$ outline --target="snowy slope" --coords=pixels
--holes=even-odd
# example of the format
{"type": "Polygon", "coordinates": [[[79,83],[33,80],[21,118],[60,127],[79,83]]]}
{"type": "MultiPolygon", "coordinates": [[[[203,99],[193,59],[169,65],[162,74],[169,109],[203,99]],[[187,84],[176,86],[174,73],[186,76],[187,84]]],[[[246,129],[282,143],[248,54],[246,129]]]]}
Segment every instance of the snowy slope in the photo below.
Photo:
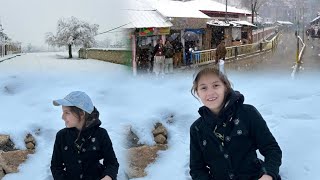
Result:
{"type": "MultiPolygon", "coordinates": [[[[62,58],[68,54],[42,53],[39,54],[28,54],[0,63],[0,84],[1,120],[0,134],[10,134],[17,146],[23,148],[23,135],[27,132],[33,132],[40,127],[41,131],[36,137],[38,144],[37,150],[20,168],[20,173],[7,175],[4,180],[28,179],[39,180],[47,180],[52,179],[49,167],[55,133],[64,126],[61,116],[61,108],[52,106],[52,100],[63,97],[71,91],[76,90],[86,91],[92,98],[101,115],[102,124],[108,131],[113,142],[115,151],[121,165],[119,179],[125,179],[123,173],[125,165],[125,151],[123,137],[123,130],[125,125],[131,124],[138,133],[141,143],[153,144],[151,129],[156,121],[163,122],[169,131],[169,150],[160,152],[156,162],[147,168],[148,176],[140,180],[161,180],[165,179],[180,180],[190,179],[188,172],[189,146],[189,126],[198,117],[197,110],[201,105],[190,93],[192,82],[192,72],[177,74],[160,79],[153,77],[132,77],[127,67],[94,60],[70,60],[62,58]],[[165,124],[165,117],[170,114],[174,114],[174,124],[165,124]]],[[[266,72],[257,74],[249,73],[239,74],[235,72],[228,72],[235,89],[241,91],[246,97],[245,102],[255,105],[267,122],[283,151],[283,164],[280,169],[284,180],[314,179],[318,174],[320,157],[318,154],[320,147],[317,143],[320,136],[320,116],[315,102],[320,101],[320,85],[319,74],[306,73],[296,80],[291,80],[290,74],[277,74],[266,72]]]]}

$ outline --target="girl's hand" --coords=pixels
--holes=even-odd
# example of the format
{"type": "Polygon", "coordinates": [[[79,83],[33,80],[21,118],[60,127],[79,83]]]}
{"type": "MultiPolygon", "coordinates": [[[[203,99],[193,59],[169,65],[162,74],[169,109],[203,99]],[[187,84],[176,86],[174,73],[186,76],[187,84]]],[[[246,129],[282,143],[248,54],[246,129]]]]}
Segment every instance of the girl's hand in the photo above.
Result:
{"type": "Polygon", "coordinates": [[[261,180],[272,180],[274,179],[270,176],[268,175],[264,175],[260,178],[258,179],[261,180]]]}
{"type": "MultiPolygon", "coordinates": [[[[100,180],[112,180],[112,178],[111,177],[107,175],[108,176],[106,176],[100,180]]],[[[271,179],[272,179],[272,178],[271,177],[271,179]]]]}

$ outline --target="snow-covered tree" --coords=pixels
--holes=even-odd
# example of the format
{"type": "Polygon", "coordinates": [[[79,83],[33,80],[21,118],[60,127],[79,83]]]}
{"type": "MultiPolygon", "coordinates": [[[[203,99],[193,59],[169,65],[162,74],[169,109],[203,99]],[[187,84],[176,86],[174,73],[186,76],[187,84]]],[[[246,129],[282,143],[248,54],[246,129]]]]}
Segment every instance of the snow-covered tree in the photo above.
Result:
{"type": "Polygon", "coordinates": [[[59,20],[57,24],[57,32],[55,36],[52,32],[46,34],[46,41],[49,45],[54,46],[62,47],[63,46],[67,46],[69,51],[69,58],[72,58],[72,45],[79,46],[83,45],[82,46],[86,48],[92,47],[95,43],[95,41],[94,36],[97,35],[97,30],[98,32],[99,25],[95,24],[90,24],[86,22],[78,20],[77,18],[73,17],[66,19],[63,18],[59,20]]]}

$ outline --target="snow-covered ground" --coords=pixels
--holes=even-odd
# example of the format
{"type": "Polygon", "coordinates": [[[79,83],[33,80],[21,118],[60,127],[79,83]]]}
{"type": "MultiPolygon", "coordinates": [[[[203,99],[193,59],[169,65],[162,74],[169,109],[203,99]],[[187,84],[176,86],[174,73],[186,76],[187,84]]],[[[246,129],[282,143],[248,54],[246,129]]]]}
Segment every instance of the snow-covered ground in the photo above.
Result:
{"type": "MultiPolygon", "coordinates": [[[[27,54],[0,63],[0,98],[1,106],[0,110],[1,118],[0,134],[9,134],[18,148],[24,148],[23,136],[27,133],[41,129],[39,135],[35,135],[38,144],[35,154],[29,156],[28,160],[19,167],[20,173],[6,175],[4,180],[28,179],[37,180],[48,180],[52,179],[49,167],[55,135],[58,130],[65,126],[61,118],[61,109],[52,105],[52,100],[63,97],[71,91],[80,90],[87,92],[100,112],[103,127],[107,129],[113,142],[115,151],[121,165],[120,169],[119,180],[123,180],[126,157],[124,141],[124,126],[131,124],[137,133],[142,143],[153,144],[151,130],[155,122],[159,121],[165,124],[169,131],[169,150],[159,152],[159,157],[156,162],[147,168],[148,176],[139,180],[161,180],[165,179],[180,180],[190,179],[188,172],[189,150],[189,128],[192,122],[199,116],[197,111],[201,104],[189,93],[192,85],[193,72],[187,72],[173,75],[158,79],[154,77],[132,77],[128,67],[94,60],[73,60],[65,59],[66,53],[59,54],[53,53],[40,53],[36,54],[27,54]],[[169,114],[174,114],[174,123],[166,125],[165,120],[169,114]]],[[[304,73],[295,80],[291,79],[290,74],[275,74],[271,72],[255,73],[246,72],[241,74],[227,71],[235,89],[241,91],[245,96],[245,103],[254,104],[266,120],[271,130],[278,141],[283,151],[283,164],[280,171],[284,180],[315,179],[318,175],[320,157],[318,153],[320,149],[318,142],[320,138],[320,116],[316,102],[320,101],[320,86],[319,73],[304,73]]]]}

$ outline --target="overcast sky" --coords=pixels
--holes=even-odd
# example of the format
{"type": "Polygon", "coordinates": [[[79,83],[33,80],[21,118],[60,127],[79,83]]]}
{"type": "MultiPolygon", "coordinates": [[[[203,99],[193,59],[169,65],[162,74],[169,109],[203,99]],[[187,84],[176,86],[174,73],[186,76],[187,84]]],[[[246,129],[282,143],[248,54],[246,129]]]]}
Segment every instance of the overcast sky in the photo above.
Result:
{"type": "Polygon", "coordinates": [[[67,18],[73,16],[91,23],[100,24],[99,33],[122,25],[127,22],[126,18],[122,15],[123,10],[127,5],[129,0],[54,0],[0,0],[0,20],[3,25],[4,31],[9,37],[15,41],[19,41],[24,46],[30,43],[38,46],[45,45],[45,32],[51,32],[56,33],[56,27],[58,19],[63,17],[67,18]]]}

